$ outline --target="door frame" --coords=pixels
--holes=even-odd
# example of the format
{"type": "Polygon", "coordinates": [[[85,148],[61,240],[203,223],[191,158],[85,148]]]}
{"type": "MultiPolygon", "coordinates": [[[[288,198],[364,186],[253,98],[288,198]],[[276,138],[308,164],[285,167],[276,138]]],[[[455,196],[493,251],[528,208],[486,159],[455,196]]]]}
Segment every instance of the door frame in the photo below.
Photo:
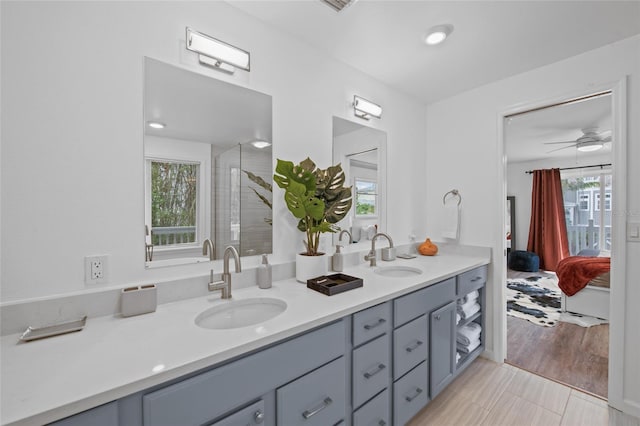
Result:
{"type": "MultiPolygon", "coordinates": [[[[616,142],[612,146],[612,188],[614,195],[612,202],[612,232],[610,310],[608,395],[609,405],[624,411],[624,372],[625,332],[626,264],[626,220],[627,202],[627,165],[626,161],[627,145],[627,76],[619,80],[598,85],[590,85],[584,89],[549,98],[524,102],[508,107],[497,114],[498,148],[499,155],[498,166],[498,191],[502,205],[500,211],[505,211],[507,191],[507,162],[505,150],[505,133],[504,128],[507,116],[581,97],[600,92],[611,91],[612,115],[612,136],[616,142]]],[[[501,284],[506,283],[506,241],[503,237],[505,222],[504,213],[494,234],[500,237],[496,246],[499,250],[494,257],[500,285],[494,293],[494,322],[492,330],[494,337],[494,359],[499,362],[505,362],[507,350],[506,286],[501,284]]]]}

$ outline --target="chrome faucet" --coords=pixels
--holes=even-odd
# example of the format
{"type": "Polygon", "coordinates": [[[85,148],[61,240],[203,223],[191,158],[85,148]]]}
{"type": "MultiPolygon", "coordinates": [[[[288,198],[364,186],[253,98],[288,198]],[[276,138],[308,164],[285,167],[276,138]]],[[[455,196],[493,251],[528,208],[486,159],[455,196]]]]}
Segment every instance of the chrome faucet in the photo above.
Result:
{"type": "Polygon", "coordinates": [[[353,239],[352,236],[352,234],[347,230],[345,229],[341,231],[339,235],[339,242],[342,242],[342,238],[343,234],[347,234],[349,238],[348,244],[351,244],[353,239]]]}
{"type": "Polygon", "coordinates": [[[205,239],[203,243],[203,248],[202,252],[203,256],[209,256],[209,260],[212,261],[214,260],[215,256],[214,246],[211,240],[209,239],[205,239]]]}
{"type": "Polygon", "coordinates": [[[213,277],[208,286],[209,291],[221,290],[221,299],[230,299],[232,296],[232,290],[231,275],[229,271],[229,260],[232,255],[234,257],[235,267],[235,273],[241,273],[241,262],[237,250],[232,246],[227,246],[224,252],[223,261],[223,268],[222,279],[221,281],[213,282],[213,277]]]}
{"type": "Polygon", "coordinates": [[[375,267],[377,263],[376,264],[376,259],[375,242],[378,237],[385,237],[389,242],[389,247],[382,249],[382,260],[387,261],[391,261],[396,258],[395,253],[395,249],[391,237],[385,233],[377,233],[372,237],[371,249],[368,253],[364,258],[365,261],[369,261],[371,267],[375,267]]]}

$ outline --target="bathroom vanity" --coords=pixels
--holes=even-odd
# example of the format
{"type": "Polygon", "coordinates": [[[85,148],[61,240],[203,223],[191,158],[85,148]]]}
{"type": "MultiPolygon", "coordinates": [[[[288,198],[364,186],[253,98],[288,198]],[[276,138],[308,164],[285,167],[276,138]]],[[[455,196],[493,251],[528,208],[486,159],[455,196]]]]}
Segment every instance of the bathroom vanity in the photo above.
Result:
{"type": "Polygon", "coordinates": [[[208,307],[230,302],[219,300],[219,295],[160,305],[156,313],[128,318],[96,318],[80,333],[19,345],[3,352],[17,368],[27,365],[40,349],[40,361],[46,363],[46,353],[53,353],[49,368],[42,368],[42,375],[26,375],[20,384],[17,372],[3,379],[3,409],[10,408],[3,416],[3,424],[41,424],[53,421],[55,425],[217,425],[403,425],[443,389],[484,350],[484,300],[489,256],[446,255],[387,263],[395,265],[409,265],[424,272],[399,278],[388,278],[361,264],[344,271],[364,278],[364,287],[329,297],[306,288],[292,279],[275,282],[272,289],[245,288],[234,291],[235,300],[254,299],[258,296],[283,300],[288,306],[283,313],[263,323],[235,329],[213,330],[195,326],[194,317],[208,307]],[[482,345],[456,362],[456,328],[471,320],[483,325],[482,345]],[[456,300],[477,289],[483,310],[465,321],[456,324],[456,300]],[[5,393],[13,379],[16,386],[11,396],[5,393]],[[58,386],[58,395],[43,396],[58,386]],[[29,401],[18,401],[21,392],[29,401]],[[76,352],[86,345],[84,356],[76,352]]]}

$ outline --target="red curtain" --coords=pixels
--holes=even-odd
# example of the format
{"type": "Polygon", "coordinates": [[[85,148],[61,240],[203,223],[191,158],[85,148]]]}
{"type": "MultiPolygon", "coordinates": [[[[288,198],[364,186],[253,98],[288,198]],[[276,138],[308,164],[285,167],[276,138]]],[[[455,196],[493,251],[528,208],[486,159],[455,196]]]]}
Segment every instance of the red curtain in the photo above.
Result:
{"type": "Polygon", "coordinates": [[[533,184],[531,218],[527,250],[536,253],[540,259],[540,269],[555,271],[559,261],[570,255],[569,251],[564,208],[560,173],[560,169],[548,169],[546,170],[534,170],[533,175],[533,184]]]}

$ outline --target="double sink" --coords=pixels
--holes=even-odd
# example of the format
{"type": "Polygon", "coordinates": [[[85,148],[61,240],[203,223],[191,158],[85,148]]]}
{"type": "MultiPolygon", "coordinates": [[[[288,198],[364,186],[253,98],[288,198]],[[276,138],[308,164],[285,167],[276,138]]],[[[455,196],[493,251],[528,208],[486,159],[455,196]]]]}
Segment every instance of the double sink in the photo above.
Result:
{"type": "MultiPolygon", "coordinates": [[[[262,297],[230,301],[218,306],[211,307],[198,314],[195,319],[195,324],[200,327],[208,329],[221,330],[227,330],[245,327],[265,322],[283,313],[287,308],[286,302],[280,299],[272,298],[263,298],[262,297]]],[[[392,265],[390,266],[382,266],[373,268],[373,273],[388,278],[399,278],[414,277],[423,274],[423,270],[418,268],[401,265],[392,265]]]]}

